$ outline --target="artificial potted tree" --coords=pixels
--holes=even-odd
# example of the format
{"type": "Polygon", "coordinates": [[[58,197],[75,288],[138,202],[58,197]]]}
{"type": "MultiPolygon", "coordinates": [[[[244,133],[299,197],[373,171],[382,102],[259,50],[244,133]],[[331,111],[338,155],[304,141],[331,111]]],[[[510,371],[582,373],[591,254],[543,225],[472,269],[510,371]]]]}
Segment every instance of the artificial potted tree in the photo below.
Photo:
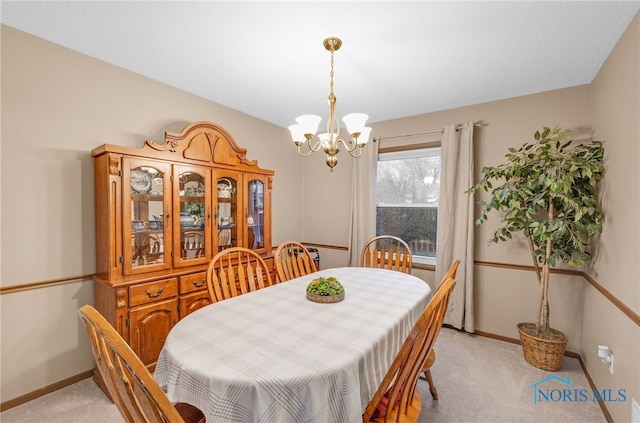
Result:
{"type": "Polygon", "coordinates": [[[494,233],[490,242],[495,243],[508,240],[516,233],[521,233],[527,239],[539,285],[536,323],[521,323],[517,325],[525,358],[532,366],[553,371],[560,369],[568,338],[564,333],[549,326],[549,285],[550,269],[560,263],[568,263],[573,266],[582,267],[590,260],[589,239],[602,231],[602,215],[598,201],[598,182],[602,179],[604,150],[601,141],[592,141],[572,146],[571,132],[557,126],[552,129],[545,127],[534,135],[535,142],[525,144],[518,149],[510,148],[506,156],[507,162],[494,167],[483,167],[481,180],[466,192],[472,194],[479,190],[491,194],[488,202],[480,201],[481,213],[475,224],[480,225],[486,221],[491,210],[496,210],[501,214],[502,224],[494,233]],[[491,181],[501,181],[501,185],[494,188],[491,181]]]}

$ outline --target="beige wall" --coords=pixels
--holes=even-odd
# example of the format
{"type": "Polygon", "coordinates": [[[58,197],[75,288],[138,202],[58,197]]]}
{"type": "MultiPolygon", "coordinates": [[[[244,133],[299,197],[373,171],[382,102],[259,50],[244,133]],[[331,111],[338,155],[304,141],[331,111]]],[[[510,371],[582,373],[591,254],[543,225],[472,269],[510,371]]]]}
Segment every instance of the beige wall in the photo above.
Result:
{"type": "MultiPolygon", "coordinates": [[[[7,27],[1,26],[2,123],[1,136],[2,255],[0,283],[2,287],[95,273],[93,167],[90,150],[102,144],[107,143],[141,147],[147,138],[162,142],[165,130],[180,131],[189,123],[206,120],[220,124],[232,134],[239,145],[248,149],[248,157],[259,161],[261,167],[275,170],[273,193],[273,242],[301,238],[300,193],[302,189],[302,161],[291,147],[288,131],[244,114],[7,27]]],[[[93,282],[86,281],[65,285],[0,296],[1,320],[1,402],[6,401],[93,368],[87,341],[76,315],[77,308],[93,301],[93,282]]]]}
{"type": "MultiPolygon", "coordinates": [[[[274,243],[290,238],[326,245],[348,246],[350,212],[352,159],[341,151],[337,167],[330,173],[320,152],[305,159],[299,158],[288,140],[287,131],[229,109],[2,26],[2,286],[94,272],[92,165],[88,150],[105,142],[137,146],[149,137],[160,141],[164,130],[179,131],[188,122],[209,119],[224,126],[262,167],[274,169],[274,243]],[[15,222],[31,222],[26,227],[15,222]],[[43,212],[42,199],[48,204],[43,212]]],[[[579,139],[589,135],[589,126],[605,142],[607,166],[605,192],[607,221],[590,275],[637,313],[640,309],[638,212],[640,197],[638,172],[640,135],[638,33],[640,24],[637,16],[592,84],[373,124],[373,136],[391,136],[440,128],[449,123],[483,121],[487,124],[475,133],[476,173],[479,179],[481,166],[501,164],[507,148],[522,145],[539,127],[558,124],[575,130],[579,139]]],[[[2,402],[91,368],[92,364],[74,310],[93,299],[92,283],[88,282],[0,296],[2,317],[2,402]],[[35,317],[26,313],[32,307],[38,308],[35,317]]],[[[639,328],[580,276],[552,275],[552,325],[570,334],[569,350],[581,353],[598,388],[627,389],[630,396],[625,404],[607,404],[616,421],[630,421],[630,397],[640,397],[638,361],[640,354],[639,328]],[[616,355],[616,371],[612,378],[594,356],[594,344],[607,343],[616,355]]],[[[476,329],[517,339],[515,323],[534,319],[535,277],[532,272],[475,266],[476,329]]],[[[529,265],[530,258],[522,241],[487,246],[487,241],[498,222],[494,219],[476,230],[476,260],[529,265]]],[[[320,248],[322,268],[348,265],[348,252],[320,248]]],[[[433,272],[419,271],[418,275],[433,286],[433,272]]],[[[418,137],[406,142],[424,141],[418,137]]]]}
{"type": "MultiPolygon", "coordinates": [[[[606,219],[592,266],[588,271],[591,276],[636,313],[640,313],[640,76],[640,14],[637,14],[599,72],[591,87],[591,123],[597,138],[605,140],[605,161],[606,171],[603,190],[603,208],[606,219]]],[[[634,397],[640,403],[640,328],[589,284],[584,291],[583,336],[580,353],[596,385],[601,389],[626,389],[628,398],[634,397]],[[596,353],[598,344],[608,345],[614,355],[614,374],[609,374],[607,367],[599,362],[596,353]]],[[[631,421],[629,398],[626,402],[608,404],[608,408],[616,421],[631,421]]]]}

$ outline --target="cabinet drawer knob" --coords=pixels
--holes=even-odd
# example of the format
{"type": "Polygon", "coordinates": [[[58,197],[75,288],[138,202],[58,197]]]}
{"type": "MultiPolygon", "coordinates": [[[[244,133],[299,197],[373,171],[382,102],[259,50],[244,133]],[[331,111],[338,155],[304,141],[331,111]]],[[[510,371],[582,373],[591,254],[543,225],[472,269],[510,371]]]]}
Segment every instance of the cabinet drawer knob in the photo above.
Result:
{"type": "Polygon", "coordinates": [[[153,293],[150,291],[149,290],[146,292],[149,297],[151,298],[155,298],[161,295],[163,291],[163,288],[160,288],[157,293],[153,293]]]}
{"type": "Polygon", "coordinates": [[[205,285],[206,283],[206,279],[201,282],[197,282],[195,279],[193,282],[194,286],[197,287],[201,287],[205,285]]]}

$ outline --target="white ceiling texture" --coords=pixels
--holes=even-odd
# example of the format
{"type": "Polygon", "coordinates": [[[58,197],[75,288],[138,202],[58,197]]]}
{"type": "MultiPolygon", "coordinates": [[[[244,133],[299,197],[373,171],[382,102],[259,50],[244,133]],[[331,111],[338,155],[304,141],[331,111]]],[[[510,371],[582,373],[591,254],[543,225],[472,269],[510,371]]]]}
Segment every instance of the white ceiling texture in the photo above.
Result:
{"type": "Polygon", "coordinates": [[[326,118],[329,87],[330,54],[321,43],[326,37],[335,36],[343,40],[342,48],[335,53],[335,91],[338,116],[357,111],[369,114],[371,123],[590,83],[640,7],[640,1],[464,1],[360,1],[356,2],[300,1],[203,1],[195,2],[173,1],[1,1],[0,20],[4,24],[286,128],[300,114],[313,113],[326,118]]]}

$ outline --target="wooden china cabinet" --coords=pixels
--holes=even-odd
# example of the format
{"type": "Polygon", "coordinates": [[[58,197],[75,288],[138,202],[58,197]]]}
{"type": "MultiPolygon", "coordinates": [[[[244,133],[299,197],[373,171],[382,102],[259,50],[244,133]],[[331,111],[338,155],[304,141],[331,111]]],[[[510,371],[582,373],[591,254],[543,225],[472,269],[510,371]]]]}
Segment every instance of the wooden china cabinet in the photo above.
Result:
{"type": "Polygon", "coordinates": [[[210,302],[206,286],[206,269],[212,257],[220,250],[234,246],[248,247],[259,252],[272,270],[273,264],[271,237],[271,190],[274,171],[259,168],[256,161],[247,160],[246,149],[240,147],[225,129],[211,122],[195,122],[179,133],[166,133],[163,145],[148,140],[142,148],[102,145],[92,151],[95,165],[95,185],[97,273],[95,279],[95,306],[118,331],[147,366],[152,370],[169,331],[178,320],[210,302]]]}

